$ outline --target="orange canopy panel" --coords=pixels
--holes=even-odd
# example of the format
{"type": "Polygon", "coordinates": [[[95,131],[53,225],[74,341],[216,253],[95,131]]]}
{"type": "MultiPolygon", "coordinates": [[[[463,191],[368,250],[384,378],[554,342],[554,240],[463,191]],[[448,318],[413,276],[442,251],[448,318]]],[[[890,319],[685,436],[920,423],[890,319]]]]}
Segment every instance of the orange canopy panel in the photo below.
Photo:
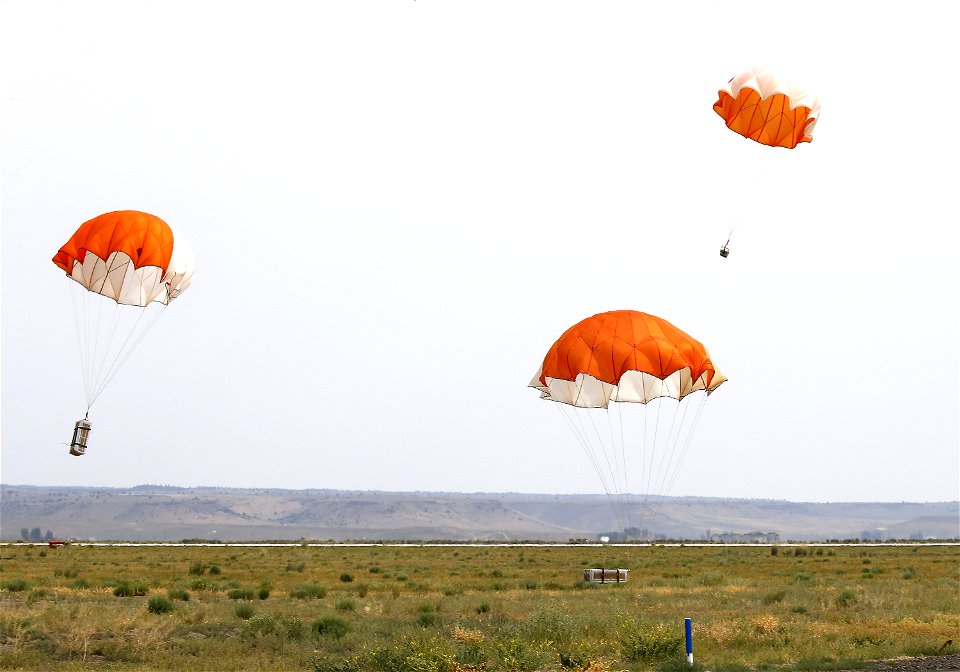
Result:
{"type": "Polygon", "coordinates": [[[91,253],[106,261],[113,252],[122,252],[130,259],[134,267],[156,266],[166,273],[174,247],[174,235],[167,223],[152,214],[129,210],[106,213],[84,223],[80,227],[54,257],[53,261],[68,274],[72,273],[75,262],[83,263],[87,253],[91,253]]]}
{"type": "Polygon", "coordinates": [[[644,403],[654,398],[667,396],[679,399],[693,391],[704,390],[711,392],[727,379],[715,367],[705,347],[699,342],[664,319],[638,311],[621,310],[597,314],[578,323],[566,331],[551,347],[545,357],[541,369],[530,385],[540,390],[543,397],[577,406],[606,406],[609,401],[632,401],[644,403]],[[594,381],[584,386],[587,379],[594,381]]]}
{"type": "Polygon", "coordinates": [[[820,106],[817,98],[809,93],[785,82],[766,70],[755,68],[736,75],[718,91],[718,100],[712,107],[724,120],[728,128],[745,137],[768,146],[795,148],[800,142],[810,142],[819,113],[820,106]]]}

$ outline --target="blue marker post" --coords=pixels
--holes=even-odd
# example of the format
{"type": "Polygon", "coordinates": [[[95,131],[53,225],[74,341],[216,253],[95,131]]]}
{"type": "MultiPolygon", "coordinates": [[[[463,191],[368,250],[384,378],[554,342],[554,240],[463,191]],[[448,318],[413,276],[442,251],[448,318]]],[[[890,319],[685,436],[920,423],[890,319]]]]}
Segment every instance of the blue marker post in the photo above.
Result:
{"type": "Polygon", "coordinates": [[[693,660],[692,633],[692,623],[691,618],[685,618],[685,633],[686,647],[687,661],[688,665],[692,666],[694,661],[693,660]]]}

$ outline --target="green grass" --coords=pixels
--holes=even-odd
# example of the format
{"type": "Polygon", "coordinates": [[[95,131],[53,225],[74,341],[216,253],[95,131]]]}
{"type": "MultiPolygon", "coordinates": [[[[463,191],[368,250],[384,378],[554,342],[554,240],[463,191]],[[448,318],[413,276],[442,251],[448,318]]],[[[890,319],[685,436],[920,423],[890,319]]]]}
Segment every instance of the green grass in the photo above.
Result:
{"type": "Polygon", "coordinates": [[[768,547],[384,547],[99,547],[74,545],[40,556],[17,546],[5,546],[0,587],[0,668],[78,670],[95,666],[115,670],[284,670],[426,672],[538,670],[678,670],[683,668],[683,617],[693,617],[697,669],[715,671],[843,669],[867,660],[900,656],[960,652],[959,642],[940,650],[960,629],[960,556],[956,547],[802,547],[802,552],[781,546],[776,554],[768,547]],[[582,569],[601,566],[630,568],[629,582],[617,585],[583,584],[582,569]],[[343,580],[345,567],[363,583],[343,580]]]}

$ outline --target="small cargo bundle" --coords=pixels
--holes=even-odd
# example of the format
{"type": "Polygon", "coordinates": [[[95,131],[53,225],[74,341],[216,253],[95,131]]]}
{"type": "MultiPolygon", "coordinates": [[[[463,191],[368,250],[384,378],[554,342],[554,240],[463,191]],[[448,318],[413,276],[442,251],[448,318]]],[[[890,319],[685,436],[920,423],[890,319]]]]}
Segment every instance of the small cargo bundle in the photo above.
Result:
{"type": "Polygon", "coordinates": [[[619,569],[585,569],[583,574],[584,580],[588,582],[611,583],[626,583],[629,569],[619,569]]]}

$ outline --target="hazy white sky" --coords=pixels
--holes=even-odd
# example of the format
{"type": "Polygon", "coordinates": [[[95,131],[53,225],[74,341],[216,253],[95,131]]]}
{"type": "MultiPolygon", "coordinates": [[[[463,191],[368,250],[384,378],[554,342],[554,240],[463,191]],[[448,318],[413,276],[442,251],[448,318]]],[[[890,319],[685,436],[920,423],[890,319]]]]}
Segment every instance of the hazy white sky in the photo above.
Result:
{"type": "Polygon", "coordinates": [[[551,406],[526,386],[552,342],[570,325],[596,312],[628,308],[660,315],[704,342],[729,381],[711,396],[672,494],[826,501],[958,499],[960,492],[958,320],[956,66],[960,59],[951,2],[690,3],[404,0],[376,2],[6,2],[0,3],[2,287],[2,483],[122,486],[144,483],[257,487],[599,493],[596,475],[551,406]],[[70,458],[65,445],[85,409],[67,279],[49,260],[80,224],[102,212],[132,208],[159,215],[188,236],[199,260],[194,283],[169,309],[94,407],[88,455],[70,458]],[[763,64],[818,92],[823,108],[813,141],[792,151],[765,148],[729,132],[712,109],[718,88],[738,70],[763,64]],[[729,259],[716,252],[737,222],[729,259]]]}

